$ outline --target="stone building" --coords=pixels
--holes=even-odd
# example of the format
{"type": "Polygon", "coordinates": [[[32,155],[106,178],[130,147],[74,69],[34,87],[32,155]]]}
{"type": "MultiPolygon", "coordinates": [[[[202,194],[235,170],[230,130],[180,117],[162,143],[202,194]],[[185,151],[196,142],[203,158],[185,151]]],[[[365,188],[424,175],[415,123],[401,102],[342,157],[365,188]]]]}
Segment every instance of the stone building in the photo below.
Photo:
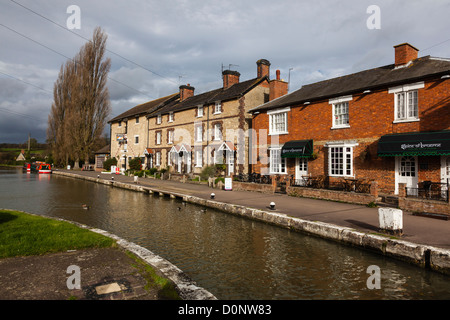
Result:
{"type": "Polygon", "coordinates": [[[110,157],[118,159],[117,167],[124,170],[129,168],[128,164],[130,159],[138,157],[142,159],[143,168],[151,166],[152,158],[152,154],[148,152],[148,121],[146,115],[150,112],[162,107],[167,104],[172,103],[179,98],[178,93],[147,102],[134,107],[108,121],[110,125],[111,136],[110,157]]]}
{"type": "Polygon", "coordinates": [[[148,147],[153,156],[154,161],[152,165],[158,168],[168,168],[172,174],[199,174],[206,165],[225,164],[225,175],[249,172],[249,145],[251,145],[251,116],[249,110],[287,92],[287,83],[280,79],[277,71],[277,79],[270,80],[270,62],[262,58],[257,63],[257,74],[256,78],[240,82],[240,73],[232,70],[223,70],[223,87],[199,94],[195,94],[195,88],[189,84],[180,86],[179,101],[164,106],[148,114],[148,147]]]}

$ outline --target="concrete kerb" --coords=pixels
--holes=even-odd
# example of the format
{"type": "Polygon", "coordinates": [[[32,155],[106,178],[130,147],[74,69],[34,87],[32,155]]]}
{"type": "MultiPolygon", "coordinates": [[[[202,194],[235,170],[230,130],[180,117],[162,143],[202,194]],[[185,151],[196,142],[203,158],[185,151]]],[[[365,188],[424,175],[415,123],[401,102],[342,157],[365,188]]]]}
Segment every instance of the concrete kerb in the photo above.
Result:
{"type": "MultiPolygon", "coordinates": [[[[445,274],[450,275],[450,250],[424,245],[417,244],[393,238],[386,234],[386,236],[361,232],[350,228],[317,221],[311,221],[289,216],[282,213],[251,208],[243,206],[219,202],[214,200],[201,198],[189,195],[177,194],[170,192],[147,187],[136,188],[137,186],[124,183],[120,183],[114,182],[113,186],[139,191],[170,194],[173,194],[187,202],[216,209],[221,211],[267,223],[299,232],[303,232],[312,235],[368,250],[413,264],[421,267],[425,267],[445,274]]],[[[98,182],[104,183],[109,181],[102,179],[98,179],[67,173],[60,173],[66,176],[98,182]]]]}

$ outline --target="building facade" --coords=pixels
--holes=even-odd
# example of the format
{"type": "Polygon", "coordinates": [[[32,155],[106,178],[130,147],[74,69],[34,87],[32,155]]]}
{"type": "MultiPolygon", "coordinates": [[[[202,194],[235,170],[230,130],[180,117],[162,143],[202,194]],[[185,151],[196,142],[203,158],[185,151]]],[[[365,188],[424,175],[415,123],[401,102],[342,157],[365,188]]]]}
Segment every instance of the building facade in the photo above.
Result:
{"type": "Polygon", "coordinates": [[[312,177],[320,177],[325,185],[331,186],[336,183],[347,183],[359,180],[376,181],[380,192],[388,194],[398,194],[400,184],[405,184],[412,191],[425,182],[447,184],[450,180],[450,60],[428,56],[418,58],[418,49],[405,43],[395,47],[395,63],[390,65],[307,85],[291,93],[252,109],[254,130],[252,160],[254,171],[263,174],[293,177],[300,185],[312,177]]]}
{"type": "Polygon", "coordinates": [[[115,117],[109,121],[111,142],[110,151],[110,156],[117,159],[117,167],[123,170],[129,169],[129,160],[133,158],[141,158],[143,164],[143,168],[150,167],[152,160],[152,155],[148,151],[148,120],[146,116],[148,113],[162,107],[179,99],[178,93],[154,100],[134,107],[115,117]]]}
{"type": "Polygon", "coordinates": [[[279,79],[279,71],[276,79],[270,81],[270,62],[262,58],[257,63],[257,78],[241,82],[239,72],[231,70],[222,71],[223,87],[196,95],[194,86],[186,85],[180,86],[179,100],[153,111],[147,115],[149,125],[148,130],[148,148],[154,159],[152,166],[161,169],[168,169],[171,174],[199,174],[206,166],[219,164],[223,164],[224,174],[228,176],[239,173],[247,173],[249,169],[249,145],[251,145],[251,115],[248,110],[262,104],[279,95],[287,93],[287,83],[279,79]]]}

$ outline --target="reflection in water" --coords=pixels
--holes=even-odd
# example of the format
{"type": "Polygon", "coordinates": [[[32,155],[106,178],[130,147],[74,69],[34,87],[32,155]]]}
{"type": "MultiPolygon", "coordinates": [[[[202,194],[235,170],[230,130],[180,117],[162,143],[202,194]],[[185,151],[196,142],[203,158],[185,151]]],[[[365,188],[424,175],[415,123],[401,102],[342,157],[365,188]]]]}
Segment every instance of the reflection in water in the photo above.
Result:
{"type": "Polygon", "coordinates": [[[11,171],[0,171],[0,207],[15,209],[62,218],[106,230],[145,247],[175,264],[199,284],[221,299],[450,299],[450,278],[364,251],[216,211],[208,208],[205,212],[201,207],[176,200],[129,191],[58,176],[27,174],[11,171]],[[370,290],[365,286],[369,275],[365,272],[371,264],[381,267],[381,290],[370,290]],[[88,205],[90,210],[84,210],[82,204],[88,205]]]}

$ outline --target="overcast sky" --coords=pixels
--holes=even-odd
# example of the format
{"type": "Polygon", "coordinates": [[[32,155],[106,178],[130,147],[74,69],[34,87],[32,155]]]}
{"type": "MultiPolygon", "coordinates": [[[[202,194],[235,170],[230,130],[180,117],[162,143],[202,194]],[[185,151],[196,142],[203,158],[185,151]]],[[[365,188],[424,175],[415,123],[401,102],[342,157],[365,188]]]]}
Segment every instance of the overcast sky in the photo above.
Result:
{"type": "Polygon", "coordinates": [[[350,1],[250,0],[173,0],[159,1],[129,0],[125,1],[87,0],[0,0],[0,142],[22,143],[26,141],[29,133],[40,142],[45,142],[48,116],[52,102],[53,85],[63,64],[75,55],[92,35],[95,27],[99,26],[108,34],[107,55],[112,61],[108,84],[112,108],[111,118],[141,103],[176,92],[181,84],[192,84],[196,94],[221,87],[222,66],[241,72],[241,81],[256,78],[256,61],[263,58],[271,61],[271,78],[279,68],[283,79],[288,80],[290,75],[290,92],[299,89],[302,85],[393,63],[394,59],[394,45],[407,42],[418,48],[420,56],[450,57],[450,0],[404,1],[354,0],[350,1]],[[71,4],[80,8],[79,20],[73,20],[75,12],[66,13],[71,4]],[[379,21],[374,11],[366,12],[372,4],[379,8],[379,21]],[[80,29],[70,29],[76,21],[80,21],[80,29]],[[367,21],[379,29],[368,28],[367,21]]]}

